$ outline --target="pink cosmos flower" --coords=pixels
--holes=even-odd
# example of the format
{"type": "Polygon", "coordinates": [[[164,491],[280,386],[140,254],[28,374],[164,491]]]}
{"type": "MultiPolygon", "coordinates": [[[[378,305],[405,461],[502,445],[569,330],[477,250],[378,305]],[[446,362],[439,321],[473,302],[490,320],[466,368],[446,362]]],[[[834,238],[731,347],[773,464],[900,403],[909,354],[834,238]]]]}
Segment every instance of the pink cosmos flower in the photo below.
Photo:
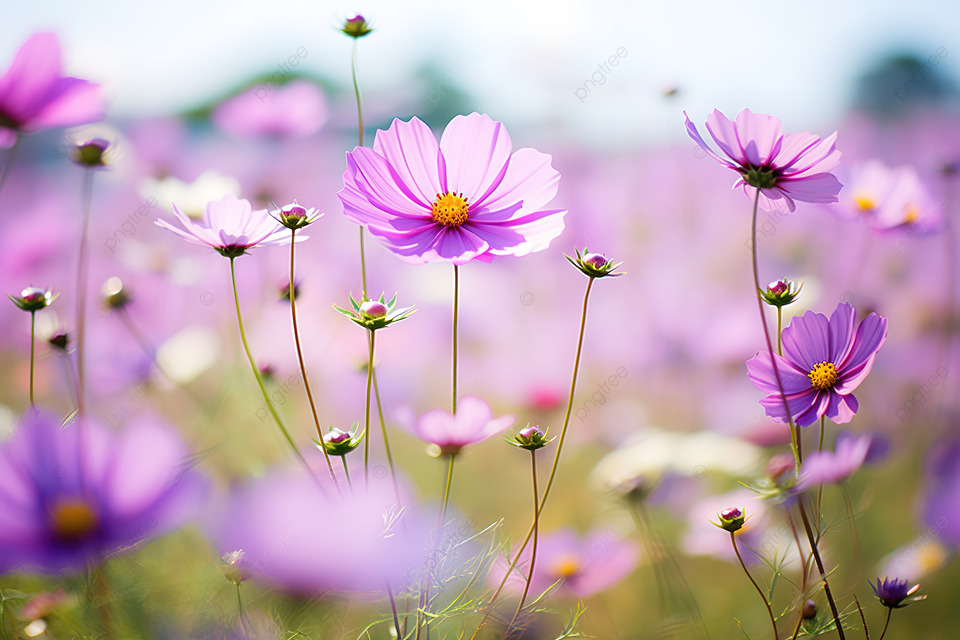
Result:
{"type": "Polygon", "coordinates": [[[831,172],[838,165],[841,153],[836,147],[837,132],[824,140],[810,133],[783,133],[779,118],[764,114],[756,114],[744,108],[733,121],[716,109],[707,117],[706,128],[727,158],[720,156],[709,147],[684,111],[687,133],[705,152],[722,164],[738,172],[740,176],[733,187],[742,186],[746,195],[753,196],[750,187],[760,188],[759,206],[766,211],[782,210],[784,203],[790,212],[795,210],[797,201],[816,203],[837,202],[841,184],[831,172]]]}
{"type": "Polygon", "coordinates": [[[459,401],[456,415],[441,409],[434,409],[423,414],[411,424],[411,430],[424,441],[437,445],[446,454],[456,454],[466,445],[480,442],[502,432],[514,424],[516,418],[510,414],[494,419],[489,405],[483,400],[474,396],[465,396],[459,401]]]}
{"type": "Polygon", "coordinates": [[[909,229],[916,233],[934,232],[941,228],[943,221],[942,204],[937,202],[932,193],[923,182],[913,167],[906,165],[892,168],[879,160],[872,160],[853,167],[847,196],[833,210],[846,217],[858,217],[875,230],[881,232],[897,229],[909,229]]]}
{"type": "MultiPolygon", "coordinates": [[[[266,209],[254,210],[247,200],[237,198],[231,194],[227,194],[217,201],[209,202],[200,221],[195,223],[174,204],[174,213],[182,224],[183,230],[162,219],[155,220],[156,225],[169,230],[193,243],[210,246],[226,257],[237,257],[255,245],[280,245],[289,243],[291,234],[278,220],[270,216],[266,209]]],[[[306,238],[301,235],[298,240],[306,238]]]]}
{"type": "Polygon", "coordinates": [[[339,194],[347,218],[371,231],[387,248],[409,263],[423,263],[441,261],[463,264],[475,258],[487,262],[495,256],[520,256],[545,249],[563,230],[565,210],[545,208],[555,195],[560,174],[552,168],[550,156],[526,147],[512,154],[512,143],[503,125],[484,114],[456,116],[447,126],[438,144],[430,128],[416,117],[407,123],[395,119],[389,130],[377,132],[373,149],[358,147],[348,154],[343,188],[339,194]]]}
{"type": "Polygon", "coordinates": [[[18,132],[33,132],[49,128],[70,126],[93,122],[102,118],[105,108],[99,85],[81,79],[61,76],[61,50],[56,35],[52,33],[39,33],[32,36],[18,51],[10,67],[0,79],[0,147],[9,147],[15,142],[18,132]]]}
{"type": "Polygon", "coordinates": [[[314,83],[306,81],[297,81],[281,86],[276,86],[266,83],[252,88],[220,104],[212,113],[212,118],[217,127],[229,134],[240,137],[274,136],[279,137],[305,137],[317,132],[327,120],[328,114],[326,99],[323,93],[314,83]]]}
{"type": "Polygon", "coordinates": [[[858,436],[844,432],[838,435],[835,451],[820,451],[811,453],[803,462],[795,489],[798,493],[823,484],[833,484],[854,474],[868,459],[873,441],[873,437],[867,434],[858,436]]]}
{"type": "MultiPolygon", "coordinates": [[[[809,311],[800,317],[795,317],[782,333],[783,357],[774,353],[791,416],[799,426],[808,426],[824,415],[836,423],[848,423],[859,408],[858,402],[852,393],[871,371],[876,354],[886,339],[887,319],[872,312],[855,328],[856,311],[850,303],[840,303],[828,321],[825,315],[809,311]]],[[[782,398],[768,352],[759,353],[747,362],[749,378],[758,389],[769,394],[760,401],[768,416],[779,422],[787,421],[782,398]]]]}

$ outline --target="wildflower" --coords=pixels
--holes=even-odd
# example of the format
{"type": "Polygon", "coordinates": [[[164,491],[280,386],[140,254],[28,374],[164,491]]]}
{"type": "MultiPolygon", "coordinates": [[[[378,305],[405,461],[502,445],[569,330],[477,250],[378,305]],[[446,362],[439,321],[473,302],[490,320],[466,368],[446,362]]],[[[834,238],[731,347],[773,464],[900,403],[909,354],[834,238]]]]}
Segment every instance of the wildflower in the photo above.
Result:
{"type": "Polygon", "coordinates": [[[187,449],[170,429],[153,421],[139,421],[118,434],[87,418],[63,426],[51,416],[31,412],[24,417],[12,439],[0,449],[0,486],[17,490],[0,492],[0,521],[11,524],[0,528],[0,573],[13,568],[34,569],[50,573],[87,566],[108,555],[128,551],[145,539],[163,533],[181,525],[206,493],[203,478],[185,468],[187,449]]]}
{"type": "Polygon", "coordinates": [[[919,583],[908,589],[908,580],[891,579],[886,577],[881,581],[878,577],[876,585],[869,583],[880,603],[885,606],[891,609],[904,607],[915,602],[925,599],[927,595],[923,595],[910,598],[919,588],[919,583]]]}
{"type": "Polygon", "coordinates": [[[857,471],[868,459],[874,439],[871,435],[865,435],[857,436],[844,432],[839,434],[834,452],[828,451],[821,451],[812,453],[803,461],[795,491],[803,491],[822,484],[832,484],[847,478],[857,471]]]}
{"type": "MultiPolygon", "coordinates": [[[[784,356],[774,354],[790,413],[799,426],[808,426],[824,415],[836,423],[849,423],[859,406],[853,392],[870,372],[876,355],[886,338],[887,319],[874,313],[869,314],[855,329],[855,309],[848,303],[840,303],[828,321],[825,315],[808,311],[803,316],[794,318],[782,334],[784,356]]],[[[749,378],[758,389],[769,394],[760,401],[768,416],[779,422],[787,421],[782,397],[768,352],[761,352],[747,362],[749,378]]]]}
{"type": "Polygon", "coordinates": [[[304,228],[324,215],[313,208],[307,209],[298,204],[295,199],[292,203],[281,207],[277,210],[270,212],[271,216],[278,220],[282,225],[288,229],[294,230],[304,228]]]}
{"type": "Polygon", "coordinates": [[[467,445],[483,441],[509,428],[516,421],[513,415],[507,415],[494,419],[489,405],[480,398],[473,396],[465,396],[458,402],[458,409],[455,415],[441,409],[437,409],[426,412],[413,422],[411,429],[420,439],[438,446],[443,454],[454,455],[467,445]]]}
{"type": "Polygon", "coordinates": [[[729,507],[719,512],[718,516],[720,523],[713,523],[718,527],[732,533],[738,531],[743,527],[745,520],[745,516],[742,510],[736,507],[729,507]]]}
{"type": "Polygon", "coordinates": [[[546,433],[537,426],[528,426],[511,437],[509,436],[505,438],[506,442],[514,446],[532,451],[547,446],[554,438],[547,438],[546,433]]]}
{"type": "Polygon", "coordinates": [[[99,85],[81,79],[61,76],[61,50],[56,35],[52,33],[39,33],[30,37],[17,53],[10,67],[0,79],[0,147],[7,147],[13,144],[19,132],[34,132],[50,128],[70,126],[92,122],[103,118],[104,104],[99,85]]]}
{"type": "Polygon", "coordinates": [[[756,114],[744,108],[733,121],[716,109],[707,117],[706,128],[726,158],[721,157],[709,147],[685,112],[686,128],[689,136],[709,155],[722,164],[741,174],[733,188],[741,186],[747,195],[753,195],[750,186],[759,190],[759,206],[766,211],[782,210],[783,203],[791,213],[796,209],[796,202],[825,203],[837,202],[841,184],[831,172],[838,165],[841,153],[836,148],[837,132],[824,140],[810,133],[783,133],[779,118],[764,114],[756,114]]]}
{"type": "Polygon", "coordinates": [[[445,262],[464,264],[475,258],[488,263],[494,256],[520,256],[545,249],[563,230],[564,209],[545,209],[556,193],[559,174],[550,166],[550,156],[526,147],[511,155],[512,143],[502,124],[475,112],[467,116],[456,116],[447,126],[438,145],[430,128],[416,117],[407,123],[396,119],[387,131],[377,131],[373,149],[358,147],[348,154],[343,188],[339,193],[347,219],[365,227],[400,258],[410,263],[445,262]]]}
{"type": "Polygon", "coordinates": [[[372,28],[362,15],[357,14],[352,18],[345,19],[344,27],[340,31],[348,36],[358,39],[368,34],[373,30],[372,28]]]}
{"type": "MultiPolygon", "coordinates": [[[[167,229],[195,244],[202,244],[212,247],[224,256],[234,258],[244,254],[249,249],[259,244],[268,245],[282,245],[290,242],[290,236],[280,223],[269,215],[265,209],[253,211],[249,202],[227,193],[218,201],[208,203],[204,214],[199,222],[194,222],[174,205],[174,212],[184,229],[176,227],[165,220],[155,220],[156,225],[167,229]]],[[[297,238],[305,240],[305,235],[297,238]]]]}
{"type": "Polygon", "coordinates": [[[380,329],[407,318],[416,310],[412,307],[396,308],[397,294],[389,302],[385,300],[385,295],[381,294],[379,300],[373,300],[365,299],[361,302],[356,301],[351,295],[350,300],[353,311],[348,310],[334,305],[334,309],[360,326],[372,330],[380,329]]]}
{"type": "Polygon", "coordinates": [[[54,294],[48,290],[35,287],[27,287],[22,290],[19,296],[8,294],[8,297],[19,309],[30,312],[36,312],[50,305],[58,294],[54,294]]]}
{"type": "Polygon", "coordinates": [[[907,165],[891,168],[878,159],[852,167],[849,192],[833,210],[843,216],[859,218],[875,231],[882,232],[898,229],[908,229],[916,233],[939,231],[943,223],[942,204],[937,202],[914,168],[907,165]]]}
{"type": "Polygon", "coordinates": [[[565,258],[574,266],[590,278],[608,277],[606,276],[617,277],[624,274],[621,272],[613,272],[623,263],[617,262],[615,263],[602,254],[596,253],[590,253],[586,247],[581,255],[579,249],[575,249],[577,255],[576,259],[566,255],[565,258]]]}
{"type": "Polygon", "coordinates": [[[788,305],[794,301],[799,295],[802,285],[797,286],[791,281],[784,278],[769,284],[766,290],[761,290],[760,295],[765,302],[770,305],[776,307],[782,307],[788,305]]]}

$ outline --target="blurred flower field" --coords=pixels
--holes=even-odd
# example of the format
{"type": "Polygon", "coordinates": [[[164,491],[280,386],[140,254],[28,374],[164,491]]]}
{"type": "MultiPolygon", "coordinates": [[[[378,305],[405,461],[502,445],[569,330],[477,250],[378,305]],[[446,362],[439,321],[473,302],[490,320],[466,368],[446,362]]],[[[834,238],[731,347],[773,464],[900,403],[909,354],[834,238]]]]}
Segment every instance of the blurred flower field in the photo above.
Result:
{"type": "MultiPolygon", "coordinates": [[[[484,114],[430,97],[388,113],[400,101],[353,86],[329,87],[304,74],[262,79],[187,114],[115,119],[98,84],[64,75],[61,61],[71,56],[53,33],[39,33],[0,66],[0,281],[11,302],[0,307],[0,637],[5,638],[781,638],[953,638],[960,623],[954,589],[960,588],[960,441],[957,213],[960,194],[960,112],[956,92],[877,104],[862,99],[827,130],[801,133],[772,114],[684,112],[683,92],[665,92],[664,109],[683,140],[639,149],[604,150],[512,126],[510,113],[484,114]]],[[[342,23],[343,64],[355,63],[380,27],[357,15],[342,23]]]]}

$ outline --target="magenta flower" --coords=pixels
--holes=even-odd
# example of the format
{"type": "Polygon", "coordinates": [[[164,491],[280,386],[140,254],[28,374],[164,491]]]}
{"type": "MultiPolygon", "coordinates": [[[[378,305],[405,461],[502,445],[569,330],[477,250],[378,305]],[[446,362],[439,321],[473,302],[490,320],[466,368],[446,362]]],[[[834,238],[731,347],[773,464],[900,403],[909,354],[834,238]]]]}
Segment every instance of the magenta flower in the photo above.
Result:
{"type": "MultiPolygon", "coordinates": [[[[227,193],[218,201],[209,202],[200,221],[196,223],[173,204],[174,212],[184,229],[177,227],[162,219],[155,220],[156,225],[169,230],[193,243],[210,246],[226,257],[236,257],[243,254],[246,250],[259,244],[268,245],[280,245],[289,243],[291,234],[278,220],[270,216],[266,210],[253,210],[249,202],[227,193]]],[[[298,240],[306,238],[299,236],[298,240]]]]}
{"type": "Polygon", "coordinates": [[[466,445],[478,443],[502,432],[514,424],[516,418],[510,414],[494,419],[489,405],[483,400],[474,396],[465,396],[459,401],[456,415],[441,409],[428,411],[412,422],[411,430],[424,441],[437,445],[446,454],[456,454],[466,445]]]}
{"type": "Polygon", "coordinates": [[[824,140],[810,133],[783,133],[779,118],[764,114],[756,114],[744,108],[733,121],[716,109],[707,117],[706,128],[726,158],[720,156],[709,147],[684,111],[687,133],[705,152],[722,164],[738,172],[740,177],[733,186],[741,186],[747,195],[754,195],[749,187],[760,188],[759,206],[766,211],[782,210],[784,203],[790,212],[795,210],[797,201],[816,203],[828,203],[837,202],[841,184],[831,172],[838,165],[841,152],[836,149],[837,132],[824,140]]]}
{"type": "Polygon", "coordinates": [[[206,494],[206,483],[199,474],[188,470],[188,451],[174,431],[156,421],[142,420],[118,434],[89,419],[61,426],[57,419],[32,412],[24,417],[12,439],[0,448],[0,573],[13,569],[39,570],[53,574],[65,569],[79,569],[101,560],[106,555],[129,551],[146,538],[164,533],[182,525],[206,494]]]}
{"type": "Polygon", "coordinates": [[[495,256],[520,256],[545,249],[563,230],[565,210],[545,208],[555,195],[560,174],[551,167],[550,156],[526,147],[512,154],[512,143],[502,124],[475,112],[467,116],[456,116],[447,126],[438,144],[430,128],[416,117],[407,123],[395,119],[389,130],[377,132],[373,149],[358,147],[348,154],[343,188],[339,194],[347,218],[371,231],[387,248],[409,263],[423,263],[439,261],[463,264],[475,258],[487,262],[495,256]]]}
{"type": "MultiPolygon", "coordinates": [[[[636,544],[622,539],[611,531],[597,530],[582,538],[570,530],[563,529],[542,536],[540,542],[530,587],[530,593],[540,594],[546,591],[555,583],[559,583],[557,594],[581,598],[585,598],[614,586],[631,574],[638,564],[639,554],[636,544]]],[[[518,594],[522,592],[525,584],[525,573],[529,567],[530,551],[528,546],[518,565],[521,572],[514,571],[505,584],[505,589],[518,594]]],[[[509,564],[502,558],[490,571],[490,581],[499,584],[509,564]]]]}
{"type": "Polygon", "coordinates": [[[0,147],[7,147],[13,144],[19,132],[34,132],[49,128],[71,126],[93,122],[102,118],[105,108],[99,85],[81,79],[61,76],[61,50],[56,35],[52,33],[39,33],[32,36],[18,51],[10,67],[0,79],[0,147]]]}
{"type": "MultiPolygon", "coordinates": [[[[808,426],[824,415],[836,423],[848,423],[859,408],[853,392],[871,371],[876,354],[886,339],[887,319],[872,312],[855,328],[856,312],[850,303],[840,303],[828,321],[825,315],[809,311],[800,317],[795,317],[782,333],[783,357],[774,354],[791,416],[799,426],[808,426]]],[[[758,389],[769,394],[760,401],[768,416],[779,422],[787,421],[782,397],[768,352],[761,352],[747,362],[749,378],[758,389]]]]}

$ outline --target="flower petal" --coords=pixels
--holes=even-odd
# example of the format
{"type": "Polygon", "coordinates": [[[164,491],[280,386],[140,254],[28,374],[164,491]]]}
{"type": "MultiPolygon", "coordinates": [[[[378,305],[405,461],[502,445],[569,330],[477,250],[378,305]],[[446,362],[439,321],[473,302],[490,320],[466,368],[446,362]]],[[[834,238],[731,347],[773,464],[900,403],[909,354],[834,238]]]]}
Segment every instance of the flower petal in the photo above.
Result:
{"type": "Polygon", "coordinates": [[[500,178],[501,172],[509,159],[512,148],[511,139],[501,123],[493,120],[485,114],[472,113],[466,116],[458,116],[452,119],[444,130],[439,145],[445,161],[446,175],[446,190],[466,194],[469,202],[478,199],[500,178]]]}
{"type": "Polygon", "coordinates": [[[415,116],[408,123],[395,118],[388,131],[378,130],[375,137],[373,151],[385,158],[399,180],[421,205],[429,208],[436,198],[436,194],[447,192],[446,185],[440,181],[440,164],[442,156],[435,136],[429,127],[415,116]]]}
{"type": "Polygon", "coordinates": [[[748,109],[744,109],[737,115],[735,130],[739,146],[750,165],[757,167],[764,166],[776,156],[780,149],[782,138],[782,126],[780,120],[774,116],[763,114],[755,114],[748,109]]]}
{"type": "Polygon", "coordinates": [[[740,146],[735,123],[715,108],[706,119],[706,128],[722,151],[736,164],[734,168],[745,167],[747,160],[740,146]]]}
{"type": "MultiPolygon", "coordinates": [[[[749,378],[756,388],[764,392],[775,395],[779,398],[780,390],[768,351],[758,352],[758,353],[746,363],[749,378]]],[[[805,373],[801,371],[791,362],[777,354],[773,354],[785,393],[789,395],[805,392],[812,389],[811,379],[805,373]]]]}
{"type": "Polygon", "coordinates": [[[815,365],[830,359],[829,342],[829,321],[825,315],[808,310],[803,316],[793,318],[789,326],[782,331],[782,345],[785,356],[799,368],[807,372],[811,371],[815,365]]]}

